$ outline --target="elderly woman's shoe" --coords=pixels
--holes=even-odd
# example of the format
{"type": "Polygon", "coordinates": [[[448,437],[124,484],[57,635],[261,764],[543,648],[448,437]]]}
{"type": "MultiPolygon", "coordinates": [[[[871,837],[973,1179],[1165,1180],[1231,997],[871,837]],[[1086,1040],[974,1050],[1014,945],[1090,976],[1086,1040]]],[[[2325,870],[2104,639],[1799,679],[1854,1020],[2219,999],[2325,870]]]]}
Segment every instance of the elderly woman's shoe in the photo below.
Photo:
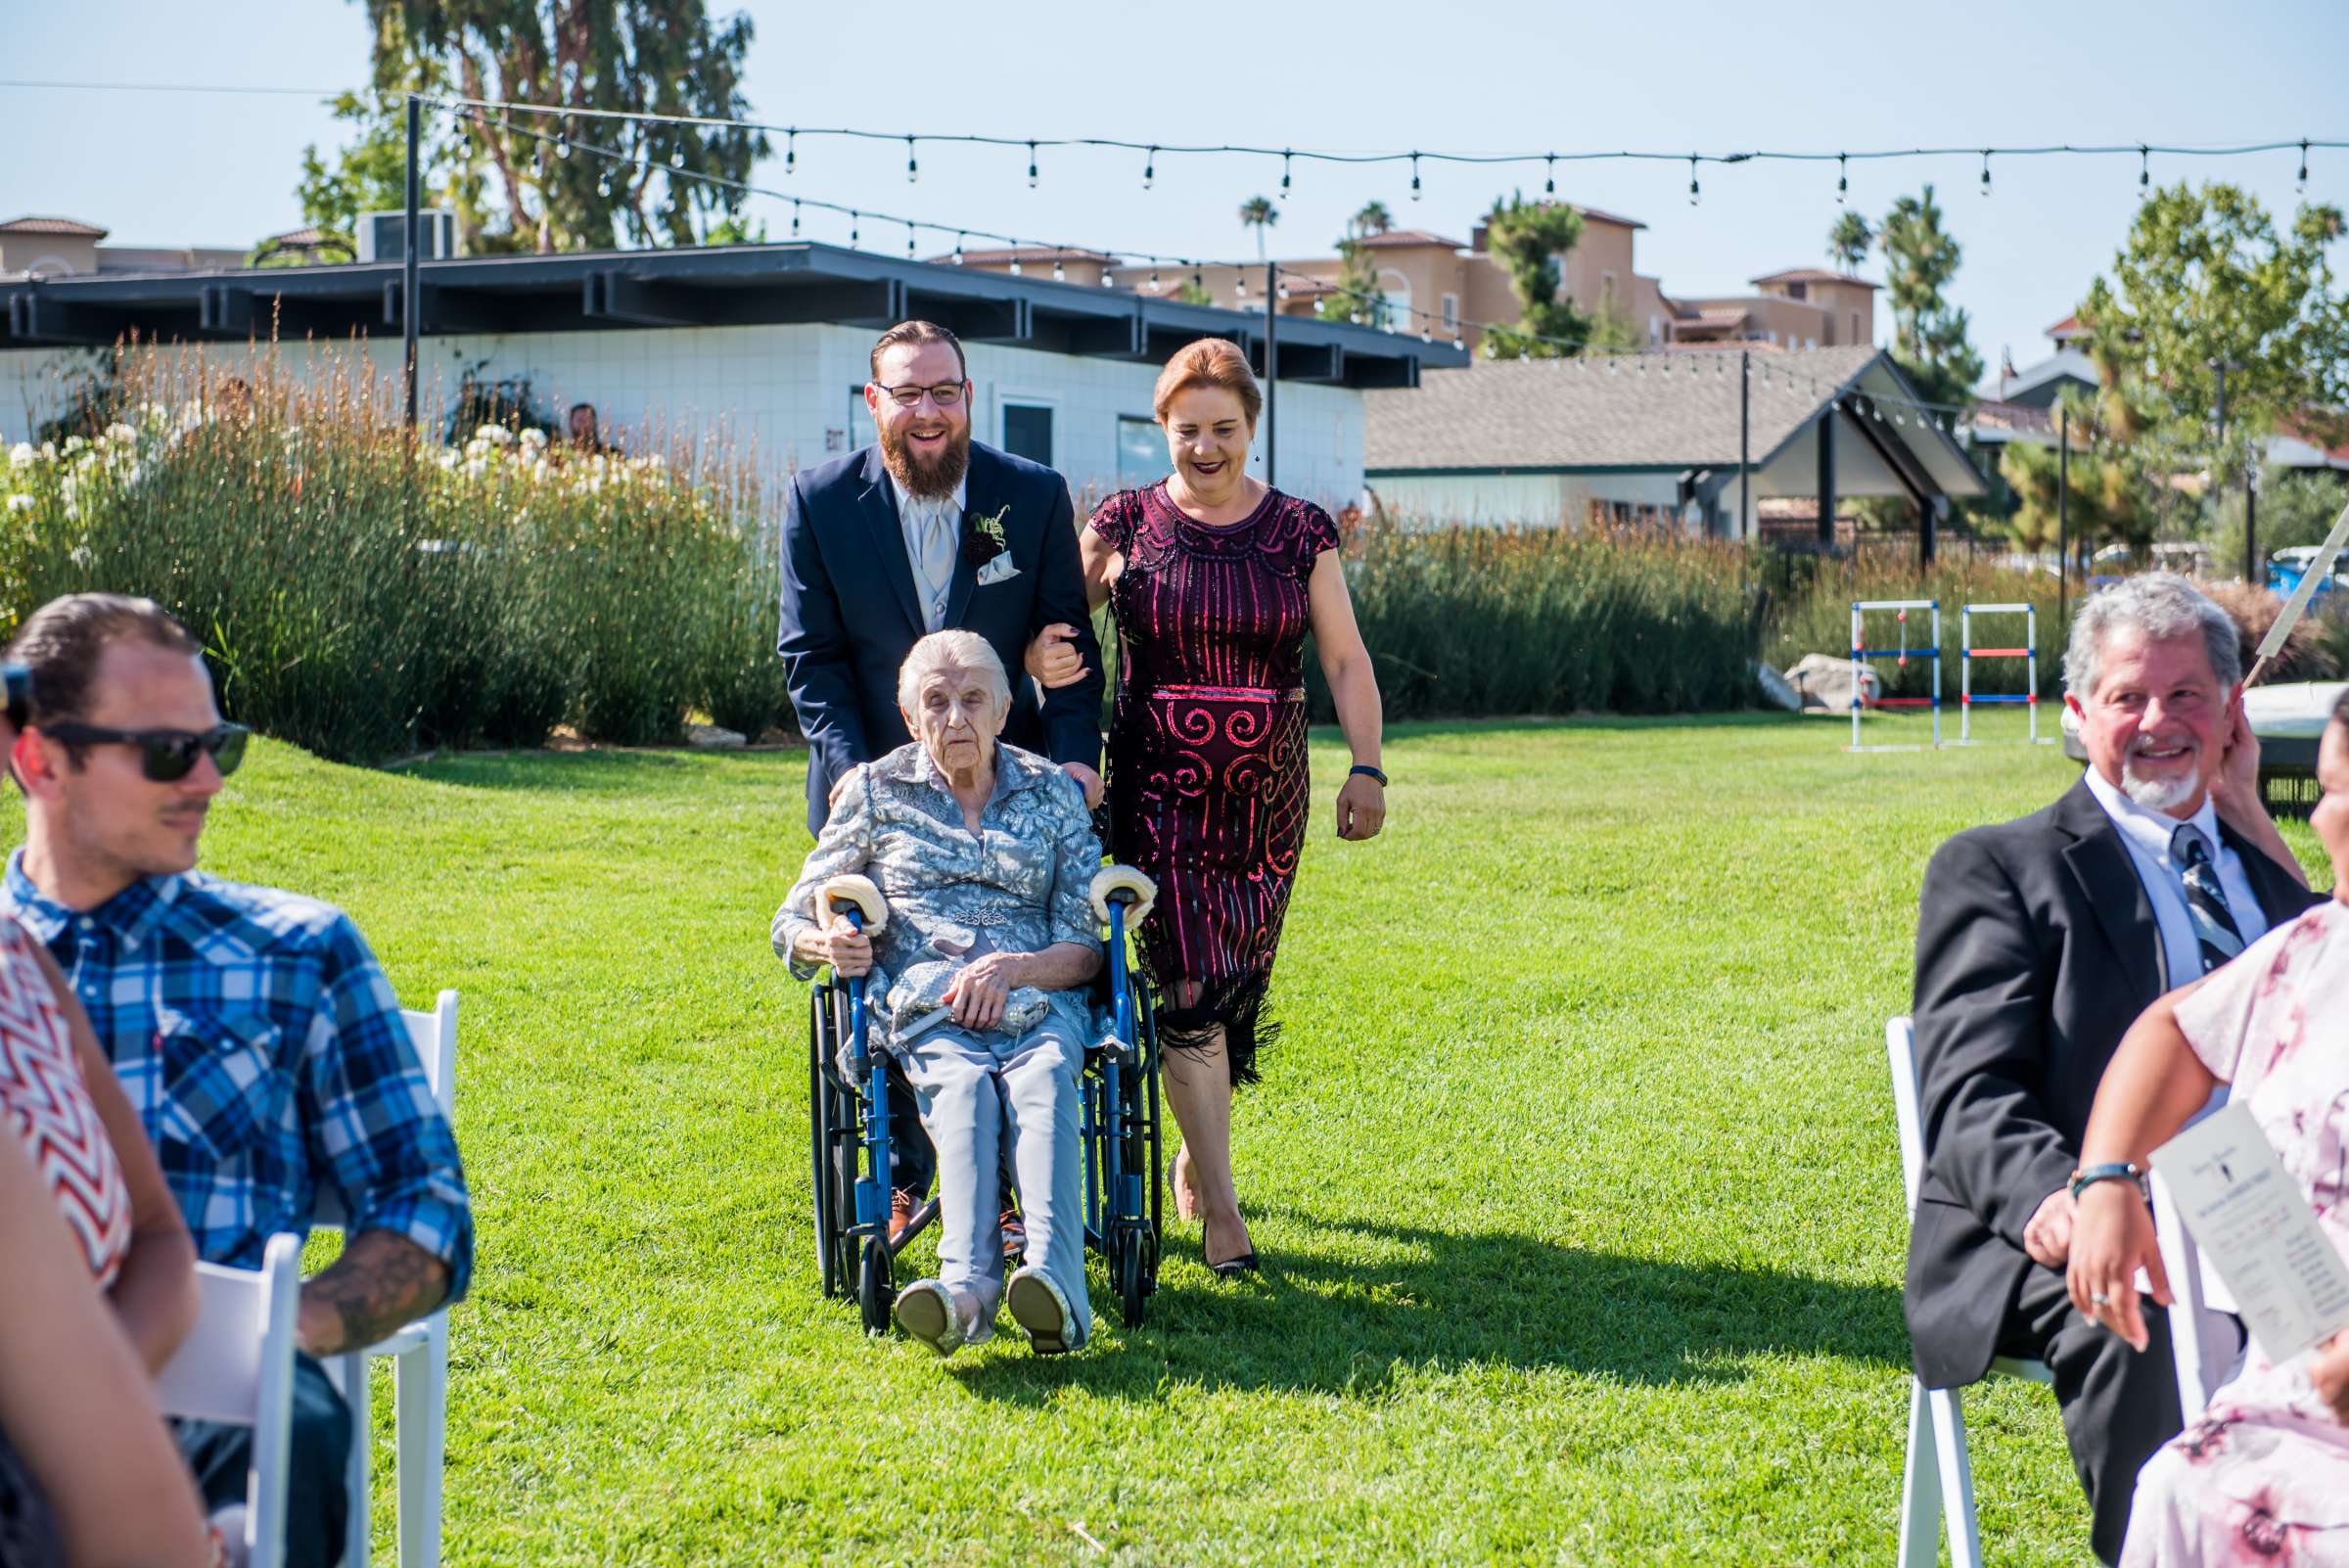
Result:
{"type": "Polygon", "coordinates": [[[897,1323],[911,1337],[923,1342],[941,1357],[949,1356],[967,1341],[959,1314],[949,1292],[938,1279],[923,1279],[908,1286],[898,1297],[893,1311],[897,1323]]]}
{"type": "Polygon", "coordinates": [[[1012,1316],[1028,1334],[1032,1351],[1039,1355],[1061,1354],[1077,1349],[1075,1313],[1058,1285],[1040,1268],[1025,1267],[1011,1275],[1007,1289],[1007,1304],[1012,1316]]]}

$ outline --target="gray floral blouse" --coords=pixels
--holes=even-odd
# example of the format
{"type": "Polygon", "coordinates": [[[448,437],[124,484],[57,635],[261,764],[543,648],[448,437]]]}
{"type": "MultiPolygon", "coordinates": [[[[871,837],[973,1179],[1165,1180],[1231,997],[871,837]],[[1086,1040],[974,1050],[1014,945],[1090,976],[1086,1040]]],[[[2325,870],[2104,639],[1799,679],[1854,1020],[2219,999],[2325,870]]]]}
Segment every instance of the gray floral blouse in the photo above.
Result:
{"type": "MultiPolygon", "coordinates": [[[[861,872],[879,886],[889,916],[874,942],[874,967],[867,989],[886,997],[871,1019],[876,1039],[901,1053],[927,1030],[952,1020],[943,995],[962,968],[988,951],[1035,952],[1056,944],[1080,944],[1099,953],[1103,945],[1087,893],[1102,858],[1080,786],[1041,756],[998,742],[993,789],[981,813],[981,831],[974,836],[937,764],[917,741],[852,771],[802,872],[771,923],[771,943],[799,980],[811,980],[821,967],[794,957],[793,940],[814,926],[814,899],[823,883],[837,875],[861,872]]],[[[1024,986],[1011,992],[999,1029],[1017,1035],[1036,1028],[1051,1013],[1083,1041],[1091,1025],[1087,993],[1082,989],[1049,992],[1024,986]]]]}

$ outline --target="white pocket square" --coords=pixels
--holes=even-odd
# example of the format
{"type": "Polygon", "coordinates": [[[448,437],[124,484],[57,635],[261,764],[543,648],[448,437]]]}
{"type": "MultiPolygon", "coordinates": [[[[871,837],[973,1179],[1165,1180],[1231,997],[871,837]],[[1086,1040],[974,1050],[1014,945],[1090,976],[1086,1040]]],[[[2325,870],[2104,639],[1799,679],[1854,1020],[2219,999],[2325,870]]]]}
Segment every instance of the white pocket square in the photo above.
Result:
{"type": "Polygon", "coordinates": [[[1019,569],[1006,551],[996,556],[981,569],[975,579],[975,586],[984,586],[1007,580],[1019,575],[1019,569]]]}

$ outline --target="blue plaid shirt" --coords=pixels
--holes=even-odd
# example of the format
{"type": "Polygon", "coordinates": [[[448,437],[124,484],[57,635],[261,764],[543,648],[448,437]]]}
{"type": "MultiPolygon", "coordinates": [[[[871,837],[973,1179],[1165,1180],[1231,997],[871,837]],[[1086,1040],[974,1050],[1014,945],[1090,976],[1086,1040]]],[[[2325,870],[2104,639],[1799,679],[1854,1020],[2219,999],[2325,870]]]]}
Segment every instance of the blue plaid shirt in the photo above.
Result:
{"type": "Polygon", "coordinates": [[[257,1268],[271,1233],[306,1234],[321,1187],[341,1195],[350,1234],[379,1229],[405,1237],[449,1266],[452,1302],[467,1290],[474,1249],[469,1198],[452,1132],[429,1087],[387,977],[353,923],[337,908],[276,890],[233,884],[199,873],[142,878],[95,909],[77,913],[43,899],[23,871],[22,849],[9,858],[0,907],[45,945],[65,972],[144,1126],[204,1260],[257,1268]]]}

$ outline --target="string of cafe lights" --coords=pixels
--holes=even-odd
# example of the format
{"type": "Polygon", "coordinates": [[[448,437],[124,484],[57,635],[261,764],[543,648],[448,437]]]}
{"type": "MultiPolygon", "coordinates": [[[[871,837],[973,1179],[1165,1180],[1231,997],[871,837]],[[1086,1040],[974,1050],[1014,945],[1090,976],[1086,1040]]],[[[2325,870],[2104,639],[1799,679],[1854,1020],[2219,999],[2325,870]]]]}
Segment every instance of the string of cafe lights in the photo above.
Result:
{"type": "MultiPolygon", "coordinates": [[[[1423,165],[1541,168],[1544,174],[1543,195],[1555,197],[1557,165],[1608,161],[1684,163],[1689,171],[1688,199],[1701,202],[1701,167],[1772,162],[1836,165],[1836,202],[1847,201],[1850,164],[1958,158],[1980,160],[1976,188],[1984,197],[1993,193],[1992,161],[2058,157],[2138,159],[2138,186],[2150,188],[2152,159],[2204,160],[2297,154],[2295,189],[2306,193],[2311,153],[2349,149],[2349,139],[2303,136],[2199,144],[2162,142],[2049,143],[1979,146],[1954,145],[1825,150],[1763,149],[1728,151],[1639,149],[1525,150],[1482,153],[1428,148],[1357,152],[1227,143],[1152,142],[1102,136],[1038,136],[914,132],[845,126],[805,126],[736,117],[552,105],[521,100],[426,96],[428,102],[570,120],[623,120],[687,128],[754,131],[783,136],[785,176],[798,172],[801,143],[830,140],[902,145],[907,181],[919,180],[921,147],[960,146],[1024,152],[1027,183],[1040,186],[1044,152],[1082,150],[1141,156],[1141,187],[1154,187],[1160,158],[1221,157],[1279,162],[1281,196],[1292,195],[1297,164],[1344,166],[1408,165],[1410,201],[1424,197],[1423,165]]],[[[334,97],[332,90],[267,85],[0,78],[0,88],[319,97],[334,97]]]]}
{"type": "MultiPolygon", "coordinates": [[[[1448,316],[1345,286],[1286,263],[1177,257],[1145,252],[1050,241],[931,221],[771,189],[686,167],[677,149],[665,163],[642,158],[623,150],[500,119],[500,129],[549,147],[559,162],[580,154],[610,164],[599,177],[599,192],[610,199],[612,174],[622,167],[634,175],[648,172],[793,204],[791,238],[804,238],[802,208],[849,218],[851,249],[859,248],[864,220],[906,229],[906,258],[917,259],[919,232],[955,236],[951,263],[962,265],[967,239],[1050,254],[1055,281],[1066,281],[1065,258],[1072,255],[1135,260],[1152,268],[1144,293],[1161,293],[1163,270],[1189,271],[1193,287],[1203,290],[1206,269],[1232,270],[1242,309],[1246,308],[1250,273],[1269,269],[1280,300],[1289,299],[1291,279],[1345,299],[1357,323],[1365,308],[1377,318],[1403,313],[1418,323],[1421,341],[1433,344],[1439,323],[1456,349],[1465,349],[1464,332],[1500,333],[1522,345],[1538,344],[1559,349],[1562,364],[1579,373],[1620,374],[1624,363],[1643,378],[1652,359],[1659,378],[1671,378],[1679,361],[1681,375],[1694,383],[1709,361],[1715,378],[1726,379],[1731,349],[1599,354],[1579,341],[1528,332],[1513,324],[1448,316]]],[[[1865,409],[1856,408],[1848,387],[1767,361],[1751,370],[1757,389],[1767,390],[1773,382],[1808,389],[1816,397],[1836,397],[1847,412],[1867,412],[1881,423],[1890,405],[1894,424],[1936,425],[1950,435],[1968,408],[1901,394],[1865,397],[1865,409]]],[[[487,105],[450,101],[438,105],[474,124],[485,124],[487,105]]],[[[1023,269],[1016,255],[1007,264],[1015,276],[1023,269]]],[[[1102,286],[1117,286],[1105,267],[1102,286]]]]}
{"type": "Polygon", "coordinates": [[[801,141],[838,140],[903,145],[907,182],[918,181],[921,145],[1024,150],[1026,181],[1034,189],[1041,184],[1040,152],[1073,148],[1142,155],[1141,188],[1153,189],[1161,157],[1224,156],[1280,161],[1280,194],[1293,194],[1294,168],[1300,162],[1350,165],[1408,164],[1410,200],[1424,195],[1422,164],[1542,167],[1545,194],[1554,197],[1556,165],[1602,161],[1684,162],[1689,170],[1688,198],[1693,206],[1701,201],[1701,166],[1772,161],[1836,164],[1836,201],[1847,200],[1850,163],[1921,159],[1979,158],[1979,193],[1992,194],[1992,160],[2056,157],[2137,157],[2140,188],[2150,188],[2150,158],[2220,159],[2297,152],[2296,188],[2305,192],[2310,152],[2348,149],[2349,140],[2304,137],[2195,145],[2146,142],[1811,150],[1761,149],[1713,153],[1632,149],[1477,153],[1423,149],[1350,153],[1290,147],[1140,141],[1110,137],[1049,137],[892,131],[841,126],[803,126],[723,116],[670,115],[645,111],[593,109],[486,98],[441,98],[434,102],[484,110],[566,118],[607,119],[780,134],[785,138],[784,173],[798,173],[801,141]]]}
{"type": "MultiPolygon", "coordinates": [[[[1701,165],[1770,161],[1837,164],[1836,202],[1847,201],[1849,163],[1956,157],[1979,158],[1978,192],[1993,193],[1992,160],[2004,158],[2137,156],[2139,188],[2150,187],[2152,158],[2224,159],[2296,151],[2295,189],[2306,192],[2311,152],[2349,149],[2349,140],[2309,137],[2201,145],[2142,142],[1805,151],[1764,149],[1718,153],[1614,150],[1469,153],[1426,149],[1355,153],[1230,144],[1153,143],[1107,137],[1036,137],[882,131],[859,127],[792,125],[747,119],[419,94],[424,105],[480,117],[489,111],[548,117],[781,133],[785,139],[784,173],[797,174],[801,139],[898,143],[906,149],[905,178],[916,183],[922,143],[1025,150],[1028,185],[1041,184],[1040,151],[1082,149],[1141,153],[1143,189],[1154,187],[1158,157],[1227,156],[1280,160],[1282,195],[1291,194],[1296,162],[1347,165],[1409,164],[1411,201],[1423,196],[1422,164],[1543,166],[1545,195],[1554,196],[1556,164],[1614,161],[1686,163],[1691,205],[1701,202],[1701,165]]],[[[848,217],[851,247],[859,246],[863,219],[906,228],[908,257],[916,255],[918,232],[954,236],[953,262],[961,263],[967,239],[1052,253],[1054,277],[1065,280],[1065,255],[1081,253],[1138,259],[1152,267],[1151,292],[1157,292],[1162,267],[1191,270],[1196,283],[1203,267],[1233,268],[1244,300],[1249,262],[1205,260],[1146,252],[1082,247],[901,216],[777,190],[683,167],[683,142],[672,148],[665,174],[792,204],[792,235],[801,235],[803,208],[848,217]]],[[[0,78],[0,88],[332,97],[325,89],[263,85],[0,78]]],[[[1631,360],[1641,375],[1651,357],[1667,377],[1678,354],[1590,355],[1583,343],[1526,333],[1514,324],[1472,321],[1455,315],[1440,322],[1459,348],[1462,330],[1501,331],[1520,343],[1561,348],[1579,368],[1603,357],[1611,374],[1619,357],[1631,360]]],[[[1403,312],[1419,322],[1422,341],[1433,342],[1436,313],[1332,285],[1326,280],[1275,263],[1284,298],[1289,276],[1304,279],[1384,315],[1403,312]]],[[[508,131],[552,144],[559,160],[577,149],[611,163],[643,170],[653,163],[623,151],[500,119],[508,131]]],[[[1763,387],[1773,378],[1829,394],[1843,389],[1782,365],[1764,364],[1753,372],[1763,387]]],[[[1965,407],[1907,397],[1902,404],[1950,430],[1965,407]]],[[[1707,352],[1719,375],[1726,375],[1726,352],[1707,352]]]]}

